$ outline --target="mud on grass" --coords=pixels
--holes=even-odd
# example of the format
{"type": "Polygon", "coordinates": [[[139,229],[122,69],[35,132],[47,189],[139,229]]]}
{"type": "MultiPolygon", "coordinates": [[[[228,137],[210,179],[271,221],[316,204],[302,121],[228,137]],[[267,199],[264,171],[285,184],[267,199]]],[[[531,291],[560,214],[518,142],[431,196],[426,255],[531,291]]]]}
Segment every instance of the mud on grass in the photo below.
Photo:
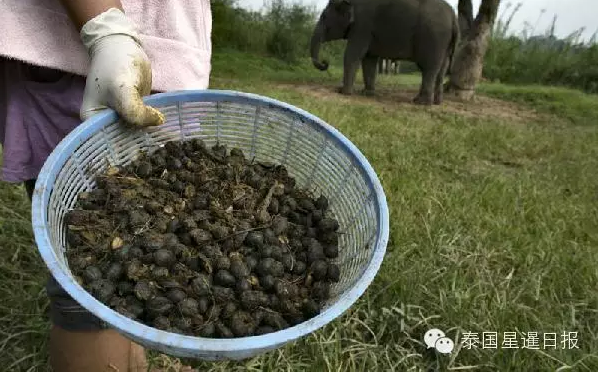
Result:
{"type": "Polygon", "coordinates": [[[128,166],[110,168],[96,179],[98,188],[79,194],[76,208],[66,214],[69,248],[67,252],[69,264],[79,282],[97,299],[123,315],[159,329],[189,335],[227,338],[266,334],[298,324],[319,314],[323,305],[329,298],[331,285],[340,280],[340,269],[333,261],[338,255],[339,222],[329,215],[327,198],[323,195],[316,197],[297,187],[284,166],[247,160],[240,149],[219,144],[209,147],[200,139],[185,142],[169,142],[151,154],[143,154],[128,166]]]}

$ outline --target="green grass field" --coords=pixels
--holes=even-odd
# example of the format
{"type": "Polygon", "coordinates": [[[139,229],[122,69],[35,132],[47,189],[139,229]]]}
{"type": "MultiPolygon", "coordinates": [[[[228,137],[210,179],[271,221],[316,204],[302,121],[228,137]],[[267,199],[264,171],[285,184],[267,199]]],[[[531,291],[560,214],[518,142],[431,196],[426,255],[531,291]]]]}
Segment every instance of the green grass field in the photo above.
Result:
{"type": "MultiPolygon", "coordinates": [[[[562,88],[481,84],[477,101],[469,104],[447,101],[443,106],[426,108],[408,104],[420,80],[417,76],[380,76],[377,97],[341,96],[332,92],[340,82],[342,70],[336,66],[330,73],[321,73],[307,64],[293,68],[276,61],[233,52],[219,52],[214,55],[212,88],[241,90],[277,98],[310,111],[336,127],[360,148],[378,173],[385,189],[391,213],[391,238],[382,268],[364,296],[347,313],[316,333],[279,350],[239,363],[200,363],[201,370],[306,371],[439,371],[451,370],[492,371],[598,371],[598,97],[562,88]],[[458,341],[452,355],[444,355],[427,350],[422,335],[430,328],[441,328],[452,340],[463,340],[465,332],[477,333],[481,342],[483,332],[498,332],[498,348],[467,348],[458,341]],[[523,338],[537,331],[539,349],[523,348],[523,338]],[[516,333],[517,347],[509,349],[503,346],[504,334],[516,333]],[[576,332],[576,345],[561,344],[563,333],[576,332]],[[556,349],[543,341],[543,333],[556,333],[556,349]]],[[[46,322],[45,268],[32,244],[28,202],[22,187],[0,183],[0,371],[46,371],[46,322]]],[[[158,355],[154,361],[158,365],[175,365],[175,361],[158,355]]]]}

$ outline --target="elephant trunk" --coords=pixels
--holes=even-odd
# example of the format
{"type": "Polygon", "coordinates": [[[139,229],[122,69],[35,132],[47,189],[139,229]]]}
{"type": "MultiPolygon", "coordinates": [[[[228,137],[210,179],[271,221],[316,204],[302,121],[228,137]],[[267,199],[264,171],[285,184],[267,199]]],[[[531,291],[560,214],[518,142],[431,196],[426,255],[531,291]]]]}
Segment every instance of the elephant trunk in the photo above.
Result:
{"type": "Polygon", "coordinates": [[[319,61],[319,52],[321,44],[324,38],[323,29],[324,29],[320,20],[317,24],[314,30],[311,40],[311,44],[310,51],[313,65],[318,69],[322,71],[327,70],[329,65],[327,61],[319,61]]]}

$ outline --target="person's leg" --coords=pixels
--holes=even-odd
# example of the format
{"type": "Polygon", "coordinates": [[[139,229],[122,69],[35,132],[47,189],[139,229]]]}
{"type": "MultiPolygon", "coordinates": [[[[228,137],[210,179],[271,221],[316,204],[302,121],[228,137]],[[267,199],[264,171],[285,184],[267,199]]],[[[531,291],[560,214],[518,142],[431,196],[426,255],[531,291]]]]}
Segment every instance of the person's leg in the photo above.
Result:
{"type": "MultiPolygon", "coordinates": [[[[46,287],[50,303],[50,318],[52,325],[49,340],[50,363],[54,372],[107,371],[112,372],[147,372],[149,368],[144,348],[113,330],[107,329],[99,319],[82,307],[68,295],[50,274],[46,287]]],[[[51,107],[38,110],[56,113],[52,115],[36,115],[37,107],[28,104],[15,107],[8,107],[6,111],[0,109],[0,133],[3,141],[9,148],[10,161],[4,163],[4,175],[23,179],[27,195],[32,198],[36,180],[33,172],[28,176],[17,170],[30,165],[25,159],[36,159],[42,155],[30,150],[24,152],[20,151],[24,147],[22,143],[15,149],[15,140],[17,133],[28,133],[17,125],[29,125],[28,138],[42,139],[54,136],[55,142],[61,139],[53,133],[37,137],[36,127],[53,128],[67,134],[69,127],[78,124],[78,102],[72,96],[82,95],[83,80],[75,78],[71,84],[62,72],[27,66],[12,66],[6,70],[14,77],[23,69],[28,69],[26,78],[20,77],[13,86],[12,101],[15,106],[22,102],[39,101],[40,96],[30,100],[20,95],[19,86],[28,85],[28,94],[35,94],[36,88],[41,90],[42,101],[51,107]],[[12,126],[7,132],[2,125],[12,126]],[[27,117],[20,116],[20,112],[25,112],[27,117]],[[65,94],[67,86],[72,92],[65,94]],[[74,124],[68,124],[69,119],[72,123],[75,116],[74,124]],[[4,115],[10,123],[4,121],[4,115]]],[[[0,73],[4,71],[6,61],[0,58],[0,73]]],[[[52,149],[57,143],[44,143],[45,148],[52,149]]],[[[196,371],[184,366],[181,371],[196,371]]],[[[39,150],[39,144],[34,146],[39,150]]],[[[14,64],[19,62],[8,62],[14,64]]]]}
{"type": "MultiPolygon", "coordinates": [[[[44,160],[61,139],[80,123],[79,112],[85,81],[82,77],[71,75],[60,71],[30,66],[17,61],[0,58],[0,89],[0,131],[3,148],[3,180],[10,182],[23,182],[30,200],[36,183],[35,178],[44,160]]],[[[49,316],[52,324],[49,340],[50,363],[54,372],[106,371],[130,372],[146,372],[148,368],[144,349],[113,330],[107,329],[99,319],[82,307],[49,275],[47,291],[50,302],[49,316]]]]}
{"type": "Polygon", "coordinates": [[[139,346],[129,341],[113,330],[108,330],[84,332],[73,332],[65,330],[55,324],[50,331],[50,355],[52,369],[56,372],[78,372],[82,371],[97,372],[113,371],[118,372],[147,372],[149,367],[146,360],[144,350],[139,346]]]}
{"type": "Polygon", "coordinates": [[[65,292],[52,277],[48,280],[47,287],[51,304],[50,308],[52,324],[50,335],[50,362],[55,372],[95,371],[146,372],[148,367],[144,350],[114,330],[106,329],[97,318],[79,305],[65,292]],[[141,349],[140,353],[138,349],[133,354],[133,348],[141,349]]]}
{"type": "MultiPolygon", "coordinates": [[[[101,321],[78,304],[66,293],[53,277],[50,277],[46,285],[50,303],[50,316],[52,323],[49,350],[52,369],[56,372],[94,371],[146,372],[148,368],[145,351],[142,347],[132,342],[113,330],[105,329],[101,321]]],[[[24,182],[26,192],[31,200],[35,184],[35,178],[24,182]]]]}

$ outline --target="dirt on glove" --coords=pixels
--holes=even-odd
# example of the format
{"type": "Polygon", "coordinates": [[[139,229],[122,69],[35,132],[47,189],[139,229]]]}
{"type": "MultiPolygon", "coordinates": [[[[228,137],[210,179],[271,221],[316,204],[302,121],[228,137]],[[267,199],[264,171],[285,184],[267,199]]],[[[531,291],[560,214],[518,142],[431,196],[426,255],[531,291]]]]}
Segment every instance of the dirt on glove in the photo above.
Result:
{"type": "Polygon", "coordinates": [[[316,196],[295,186],[295,181],[283,165],[255,162],[247,159],[240,149],[219,144],[209,147],[200,139],[181,142],[169,142],[151,154],[143,154],[127,166],[110,168],[96,179],[97,189],[79,194],[76,207],[65,216],[68,243],[67,256],[70,267],[80,284],[97,299],[121,314],[150,326],[176,333],[213,338],[227,338],[266,334],[304,322],[320,313],[323,305],[330,298],[330,286],[341,278],[340,268],[333,262],[338,256],[339,222],[329,214],[327,196],[316,196]]]}

